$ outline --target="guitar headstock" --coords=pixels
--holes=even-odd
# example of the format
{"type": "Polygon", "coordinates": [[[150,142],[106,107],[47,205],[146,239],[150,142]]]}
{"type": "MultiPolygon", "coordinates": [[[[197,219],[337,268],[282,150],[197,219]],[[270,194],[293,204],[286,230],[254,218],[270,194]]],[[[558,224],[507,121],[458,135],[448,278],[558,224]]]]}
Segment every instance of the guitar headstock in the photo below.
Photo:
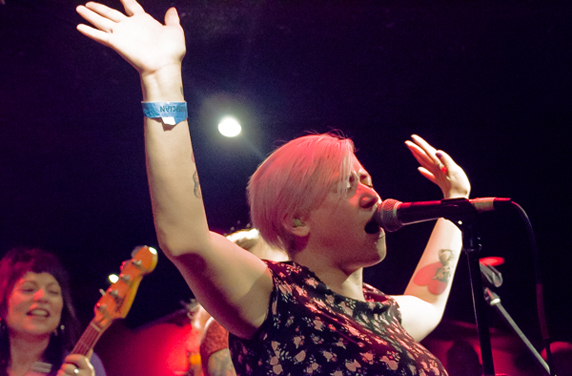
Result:
{"type": "Polygon", "coordinates": [[[113,320],[120,318],[125,318],[130,309],[136,294],[139,285],[143,277],[153,271],[156,266],[158,260],[158,256],[157,252],[154,248],[146,246],[141,246],[132,251],[132,259],[124,262],[121,267],[121,272],[117,281],[108,288],[105,293],[99,300],[94,308],[95,316],[90,325],[95,325],[98,329],[102,331],[106,329],[112,324],[113,320]]]}

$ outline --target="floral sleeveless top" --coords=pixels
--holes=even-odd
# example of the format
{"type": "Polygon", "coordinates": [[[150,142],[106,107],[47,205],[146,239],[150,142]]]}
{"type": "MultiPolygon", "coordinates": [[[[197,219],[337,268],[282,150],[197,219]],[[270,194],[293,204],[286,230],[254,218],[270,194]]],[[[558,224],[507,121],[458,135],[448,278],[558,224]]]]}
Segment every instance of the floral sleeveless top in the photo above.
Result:
{"type": "Polygon", "coordinates": [[[269,311],[263,324],[251,339],[243,339],[230,334],[230,348],[237,375],[282,375],[286,376],[313,375],[343,376],[350,375],[376,376],[393,375],[448,376],[439,360],[406,332],[400,324],[400,313],[395,300],[369,285],[364,284],[365,302],[350,299],[332,291],[309,269],[293,262],[281,263],[266,261],[273,276],[274,289],[271,295],[269,311]]]}

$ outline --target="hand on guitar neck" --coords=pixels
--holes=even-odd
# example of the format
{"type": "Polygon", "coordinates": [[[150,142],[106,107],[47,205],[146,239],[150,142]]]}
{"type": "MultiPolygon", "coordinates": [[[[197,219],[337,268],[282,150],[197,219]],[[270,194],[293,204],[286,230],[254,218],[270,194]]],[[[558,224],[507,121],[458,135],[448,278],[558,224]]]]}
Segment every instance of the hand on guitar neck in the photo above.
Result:
{"type": "Polygon", "coordinates": [[[156,249],[146,246],[142,246],[135,249],[132,254],[132,258],[122,264],[118,281],[111,285],[95,305],[94,312],[94,317],[83,333],[70,355],[66,357],[64,362],[56,376],[93,376],[95,371],[88,360],[91,356],[95,345],[103,333],[116,319],[125,318],[130,309],[139,285],[143,277],[153,271],[157,263],[158,256],[156,249]]]}

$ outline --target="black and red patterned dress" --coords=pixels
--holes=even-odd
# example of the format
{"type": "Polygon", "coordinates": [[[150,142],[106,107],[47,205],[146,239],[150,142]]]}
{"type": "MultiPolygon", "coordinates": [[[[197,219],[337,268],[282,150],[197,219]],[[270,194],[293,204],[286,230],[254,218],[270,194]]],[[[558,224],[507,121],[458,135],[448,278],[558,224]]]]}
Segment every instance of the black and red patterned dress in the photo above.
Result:
{"type": "Polygon", "coordinates": [[[354,300],[333,292],[309,269],[293,262],[281,263],[266,261],[273,277],[274,287],[270,300],[268,316],[253,338],[245,340],[230,334],[230,347],[234,364],[238,375],[321,375],[336,376],[355,375],[372,376],[393,375],[448,376],[439,360],[406,332],[400,324],[400,313],[396,301],[373,287],[364,284],[365,302],[354,300]]]}

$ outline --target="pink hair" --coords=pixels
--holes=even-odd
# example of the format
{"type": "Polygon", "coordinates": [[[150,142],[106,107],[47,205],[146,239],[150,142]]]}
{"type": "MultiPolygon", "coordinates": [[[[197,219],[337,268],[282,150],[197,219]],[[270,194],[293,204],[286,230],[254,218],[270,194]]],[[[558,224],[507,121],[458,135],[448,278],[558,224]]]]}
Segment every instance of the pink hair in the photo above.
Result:
{"type": "Polygon", "coordinates": [[[336,134],[323,134],[309,135],[293,139],[276,150],[261,164],[250,179],[248,186],[248,195],[253,226],[259,229],[262,236],[270,245],[277,246],[292,252],[294,235],[284,227],[283,222],[291,223],[295,217],[302,220],[320,205],[330,191],[335,188],[341,195],[348,189],[345,183],[351,174],[351,165],[354,148],[353,142],[336,134]]]}

